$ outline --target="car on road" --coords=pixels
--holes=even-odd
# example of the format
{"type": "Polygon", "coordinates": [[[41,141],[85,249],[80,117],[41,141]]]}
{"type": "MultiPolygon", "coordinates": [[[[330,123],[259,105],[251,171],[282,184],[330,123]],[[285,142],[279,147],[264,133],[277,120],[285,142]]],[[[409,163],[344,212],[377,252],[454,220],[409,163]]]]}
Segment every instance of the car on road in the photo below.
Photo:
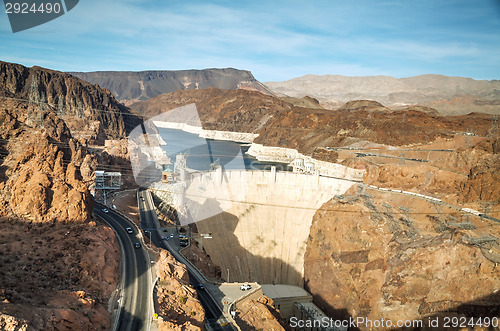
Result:
{"type": "Polygon", "coordinates": [[[252,287],[248,284],[243,284],[240,286],[240,290],[244,291],[246,290],[250,290],[251,288],[252,287]]]}
{"type": "Polygon", "coordinates": [[[101,210],[105,213],[108,213],[110,211],[106,208],[104,208],[101,210]]]}
{"type": "Polygon", "coordinates": [[[200,284],[197,285],[197,288],[200,290],[205,290],[205,289],[204,285],[200,283],[200,284]]]}
{"type": "Polygon", "coordinates": [[[174,238],[174,234],[172,234],[174,233],[170,234],[170,238],[174,238]]]}
{"type": "Polygon", "coordinates": [[[127,227],[126,229],[127,233],[132,234],[133,232],[132,228],[131,227],[127,227]]]}
{"type": "Polygon", "coordinates": [[[135,243],[135,248],[137,249],[141,248],[141,244],[139,243],[135,243]]]}

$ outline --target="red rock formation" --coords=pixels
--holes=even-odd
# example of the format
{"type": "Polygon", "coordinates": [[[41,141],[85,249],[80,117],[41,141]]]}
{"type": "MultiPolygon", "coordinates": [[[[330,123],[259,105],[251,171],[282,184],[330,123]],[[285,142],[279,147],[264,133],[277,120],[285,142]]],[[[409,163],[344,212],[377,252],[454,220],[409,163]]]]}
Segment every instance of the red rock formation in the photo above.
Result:
{"type": "Polygon", "coordinates": [[[160,330],[204,330],[204,319],[205,313],[197,297],[196,291],[189,285],[189,278],[186,267],[182,264],[176,261],[174,257],[167,251],[162,249],[157,265],[157,275],[159,279],[157,290],[157,301],[160,309],[158,326],[160,330]]]}
{"type": "MultiPolygon", "coordinates": [[[[487,258],[489,248],[481,248],[470,244],[470,238],[482,235],[493,235],[500,239],[500,233],[497,227],[485,227],[480,219],[457,219],[453,222],[447,215],[454,210],[433,206],[422,199],[371,190],[367,190],[367,196],[340,196],[325,204],[314,217],[306,252],[304,266],[306,287],[313,296],[316,304],[331,316],[341,319],[352,317],[364,317],[374,320],[384,319],[394,321],[419,319],[426,316],[444,314],[461,314],[465,316],[498,316],[498,302],[494,296],[500,284],[500,276],[496,263],[487,258]],[[438,207],[443,215],[433,214],[438,207]]],[[[500,257],[499,252],[494,251],[494,255],[500,257]]]]}

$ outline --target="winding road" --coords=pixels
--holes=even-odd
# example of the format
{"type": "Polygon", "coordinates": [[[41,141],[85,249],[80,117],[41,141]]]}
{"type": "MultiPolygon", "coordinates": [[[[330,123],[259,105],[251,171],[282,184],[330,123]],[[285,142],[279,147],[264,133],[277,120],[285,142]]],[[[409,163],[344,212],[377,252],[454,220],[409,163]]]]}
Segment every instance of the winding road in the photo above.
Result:
{"type": "Polygon", "coordinates": [[[139,249],[134,247],[135,243],[141,243],[139,235],[135,226],[122,216],[110,210],[106,214],[103,210],[104,206],[96,203],[93,213],[106,222],[115,232],[119,241],[122,256],[121,279],[123,283],[123,291],[119,300],[120,306],[113,330],[126,331],[149,330],[151,318],[150,305],[150,296],[151,294],[149,270],[150,266],[148,258],[147,251],[141,246],[139,249]],[[126,230],[127,227],[132,227],[134,234],[129,234],[126,230]]]}
{"type": "MultiPolygon", "coordinates": [[[[198,284],[205,284],[206,282],[202,274],[187,261],[178,251],[178,247],[170,241],[163,240],[157,230],[158,220],[151,195],[147,190],[141,190],[137,193],[141,223],[141,227],[143,231],[147,232],[147,235],[156,246],[166,249],[174,256],[176,260],[186,265],[190,279],[190,282],[196,289],[198,284]]],[[[198,298],[205,310],[206,318],[208,322],[207,328],[213,328],[217,330],[234,330],[229,320],[224,315],[221,307],[216,302],[210,294],[210,290],[205,285],[205,290],[197,290],[198,298]]]]}

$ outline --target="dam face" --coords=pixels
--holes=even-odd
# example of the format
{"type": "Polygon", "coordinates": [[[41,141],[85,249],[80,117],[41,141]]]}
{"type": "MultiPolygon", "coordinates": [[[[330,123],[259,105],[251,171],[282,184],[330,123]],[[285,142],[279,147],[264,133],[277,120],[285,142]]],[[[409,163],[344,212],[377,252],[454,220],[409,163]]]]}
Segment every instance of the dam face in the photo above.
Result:
{"type": "Polygon", "coordinates": [[[355,183],[354,181],[318,176],[320,175],[286,172],[262,171],[231,170],[222,172],[219,167],[217,171],[191,174],[185,186],[185,202],[187,210],[196,221],[199,233],[211,233],[213,238],[200,241],[214,263],[221,267],[222,275],[226,278],[229,269],[229,282],[254,282],[272,284],[286,284],[302,286],[304,255],[313,215],[323,204],[334,196],[343,193],[355,183]]]}

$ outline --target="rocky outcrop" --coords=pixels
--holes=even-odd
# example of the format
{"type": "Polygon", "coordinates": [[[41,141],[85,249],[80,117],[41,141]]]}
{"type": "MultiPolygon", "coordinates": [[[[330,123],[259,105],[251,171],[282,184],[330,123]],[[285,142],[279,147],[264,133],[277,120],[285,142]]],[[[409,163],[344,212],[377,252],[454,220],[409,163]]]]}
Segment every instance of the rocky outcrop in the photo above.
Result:
{"type": "Polygon", "coordinates": [[[222,69],[185,70],[175,71],[145,71],[137,72],[125,71],[76,72],[70,73],[93,84],[96,84],[111,91],[119,100],[128,104],[139,101],[146,100],[157,96],[161,94],[173,92],[179,90],[205,89],[211,87],[229,90],[241,89],[258,91],[266,94],[273,93],[254,78],[251,72],[247,71],[230,68],[222,69]]]}
{"type": "Polygon", "coordinates": [[[356,112],[354,111],[383,112],[389,112],[390,110],[378,102],[377,101],[367,100],[353,100],[355,101],[349,101],[344,105],[337,109],[339,110],[344,111],[356,112]]]}
{"type": "MultiPolygon", "coordinates": [[[[340,196],[325,204],[315,215],[311,229],[304,264],[306,287],[314,297],[314,302],[330,316],[341,319],[363,317],[373,320],[412,320],[436,315],[476,317],[487,316],[497,316],[500,312],[496,294],[499,290],[500,278],[497,265],[487,256],[493,246],[483,247],[476,246],[481,240],[473,240],[487,235],[500,238],[498,227],[483,228],[480,218],[460,218],[459,214],[442,206],[432,207],[429,202],[413,197],[367,190],[366,194],[340,196]]],[[[498,251],[493,248],[493,255],[500,256],[498,251]]]]}
{"type": "Polygon", "coordinates": [[[157,272],[158,282],[156,299],[160,310],[158,326],[160,330],[203,330],[205,313],[197,297],[196,291],[189,285],[189,278],[186,266],[178,262],[175,259],[168,251],[161,249],[161,253],[157,265],[157,272]]]}
{"type": "Polygon", "coordinates": [[[9,111],[0,110],[0,128],[2,132],[2,147],[6,153],[5,158],[9,166],[4,168],[4,180],[1,184],[3,189],[0,195],[6,207],[1,212],[5,215],[13,215],[39,221],[55,220],[67,222],[84,222],[90,219],[93,203],[87,187],[80,174],[79,167],[82,163],[84,152],[79,143],[71,138],[69,131],[63,121],[52,115],[47,116],[45,123],[45,130],[34,130],[19,123],[9,111]]]}
{"type": "MultiPolygon", "coordinates": [[[[29,101],[32,82],[36,82],[38,87],[36,90],[38,99],[35,103],[45,98],[47,105],[47,110],[51,109],[55,111],[61,109],[67,123],[73,133],[79,132],[92,142],[103,143],[105,137],[123,137],[141,122],[139,118],[118,102],[110,92],[75,77],[69,74],[39,67],[28,68],[20,65],[0,61],[0,97],[14,98],[29,101]]],[[[28,121],[28,108],[23,117],[19,117],[19,121],[24,122],[28,121]]],[[[37,107],[35,115],[39,116],[37,107]]]]}
{"type": "Polygon", "coordinates": [[[249,299],[245,299],[235,305],[236,311],[236,315],[235,320],[242,331],[264,330],[275,331],[290,330],[289,326],[284,327],[285,323],[280,323],[281,319],[280,320],[279,312],[274,309],[272,300],[264,295],[256,300],[249,299]]]}
{"type": "Polygon", "coordinates": [[[460,187],[463,202],[470,202],[477,201],[490,202],[496,204],[500,203],[500,154],[496,154],[489,157],[484,157],[476,164],[471,168],[467,181],[463,183],[460,187]]]}

